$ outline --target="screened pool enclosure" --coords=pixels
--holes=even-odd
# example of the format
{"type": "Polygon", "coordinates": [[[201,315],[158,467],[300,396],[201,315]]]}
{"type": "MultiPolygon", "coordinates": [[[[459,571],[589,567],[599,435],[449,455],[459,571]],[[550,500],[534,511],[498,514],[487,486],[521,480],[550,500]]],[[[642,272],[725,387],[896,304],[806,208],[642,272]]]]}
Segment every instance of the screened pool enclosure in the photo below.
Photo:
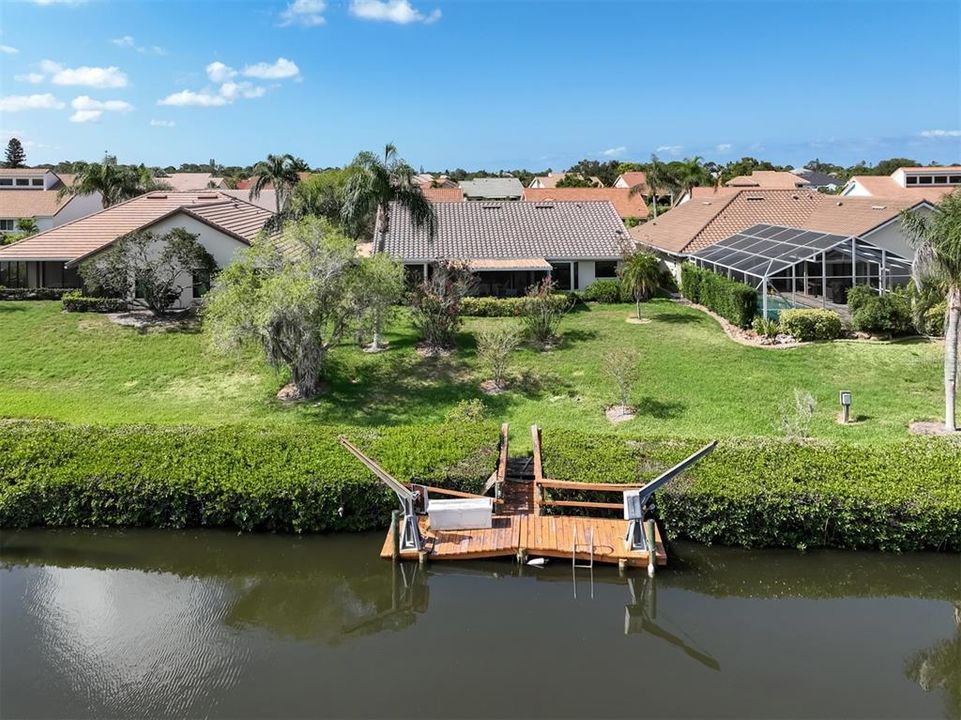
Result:
{"type": "Polygon", "coordinates": [[[909,283],[912,261],[856,237],[831,234],[773,225],[759,224],[694,253],[689,259],[695,264],[758,288],[761,315],[775,318],[781,310],[790,307],[834,307],[846,305],[848,289],[856,285],[867,285],[881,293],[909,283]]]}

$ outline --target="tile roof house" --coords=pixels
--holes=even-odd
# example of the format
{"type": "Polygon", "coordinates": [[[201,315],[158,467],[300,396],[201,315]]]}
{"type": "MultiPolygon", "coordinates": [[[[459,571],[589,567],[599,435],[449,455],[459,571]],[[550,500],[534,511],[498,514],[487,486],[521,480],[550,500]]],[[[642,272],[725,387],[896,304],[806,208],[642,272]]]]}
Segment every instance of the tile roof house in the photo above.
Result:
{"type": "Polygon", "coordinates": [[[860,175],[851,177],[845,185],[841,194],[845,196],[891,198],[925,200],[937,202],[945,195],[961,187],[961,166],[931,166],[913,168],[901,167],[889,176],[870,176],[860,175]]]}
{"type": "Polygon", "coordinates": [[[421,190],[425,197],[433,202],[460,202],[465,200],[464,191],[459,187],[435,187],[428,185],[422,185],[421,190]]]}
{"type": "MultiPolygon", "coordinates": [[[[568,173],[561,172],[557,173],[551,172],[544,176],[538,176],[534,177],[528,187],[534,189],[555,188],[560,181],[567,177],[568,173]]],[[[596,175],[589,178],[594,187],[604,187],[603,183],[596,175]]]]}
{"type": "Polygon", "coordinates": [[[801,168],[790,171],[808,182],[807,187],[814,189],[823,189],[829,192],[834,192],[843,185],[840,179],[828,173],[810,170],[806,168],[801,168]]]}
{"type": "Polygon", "coordinates": [[[156,181],[169,185],[171,190],[177,192],[192,192],[223,187],[224,183],[224,179],[209,173],[196,173],[176,172],[156,177],[156,181]]]}
{"type": "Polygon", "coordinates": [[[607,201],[611,202],[621,219],[631,218],[646,219],[648,215],[648,208],[643,198],[640,194],[631,195],[629,188],[528,188],[524,190],[524,199],[530,201],[572,201],[576,202],[607,201]]]}
{"type": "Polygon", "coordinates": [[[642,186],[642,193],[647,195],[646,188],[646,173],[642,171],[631,171],[620,174],[612,187],[621,188],[632,188],[639,185],[642,186]]]}
{"type": "Polygon", "coordinates": [[[226,189],[218,188],[217,191],[223,195],[249,203],[268,211],[274,214],[276,206],[276,191],[272,189],[268,189],[262,190],[257,198],[250,198],[250,189],[226,189]]]}
{"type": "Polygon", "coordinates": [[[517,178],[511,177],[498,177],[496,178],[479,178],[472,180],[460,181],[459,186],[467,200],[520,200],[523,196],[523,186],[517,178]]]}
{"type": "MultiPolygon", "coordinates": [[[[110,247],[120,237],[136,230],[149,230],[162,234],[174,228],[183,228],[197,235],[200,243],[211,253],[221,268],[230,263],[236,252],[248,246],[262,230],[274,213],[214,190],[204,192],[176,193],[163,191],[148,193],[74,221],[0,248],[0,283],[12,287],[81,287],[77,269],[79,263],[110,247]]],[[[179,304],[187,307],[195,298],[186,290],[179,304]]]]}
{"type": "Polygon", "coordinates": [[[752,187],[764,189],[789,189],[805,187],[810,184],[808,180],[791,172],[783,171],[754,170],[748,177],[744,175],[735,177],[725,183],[726,187],[752,187]]]}
{"type": "MultiPolygon", "coordinates": [[[[631,246],[625,226],[610,202],[517,202],[436,203],[437,228],[432,239],[425,228],[414,226],[406,210],[398,204],[392,205],[390,227],[378,249],[396,258],[422,277],[432,264],[440,260],[461,260],[469,262],[481,276],[481,293],[518,295],[549,271],[562,290],[583,289],[597,277],[615,277],[617,262],[631,246]]],[[[380,242],[380,227],[373,236],[380,242]]]]}
{"type": "Polygon", "coordinates": [[[0,234],[15,232],[17,221],[22,218],[33,218],[41,232],[102,209],[102,201],[99,193],[83,196],[60,195],[60,191],[73,183],[74,174],[59,174],[45,168],[30,168],[16,169],[0,168],[0,234]]]}

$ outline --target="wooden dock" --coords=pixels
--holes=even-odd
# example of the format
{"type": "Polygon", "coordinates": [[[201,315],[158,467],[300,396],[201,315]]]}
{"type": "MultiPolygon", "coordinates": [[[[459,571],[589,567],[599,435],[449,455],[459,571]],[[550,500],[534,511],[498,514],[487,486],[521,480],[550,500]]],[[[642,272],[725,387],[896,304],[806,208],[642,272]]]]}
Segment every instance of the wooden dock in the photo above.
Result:
{"type": "MultiPolygon", "coordinates": [[[[532,428],[533,457],[529,459],[512,459],[508,457],[508,427],[503,425],[498,466],[487,486],[497,488],[498,501],[495,506],[491,529],[433,531],[426,516],[418,517],[423,543],[423,559],[417,549],[401,550],[400,558],[406,560],[465,560],[504,557],[531,558],[539,557],[572,559],[572,552],[577,561],[643,567],[649,564],[649,551],[631,549],[625,542],[627,522],[622,519],[577,516],[543,515],[543,507],[615,510],[624,508],[622,503],[550,500],[545,495],[546,489],[620,493],[635,486],[616,484],[592,484],[553,480],[544,477],[541,457],[539,428],[532,428]]],[[[662,566],[667,564],[667,555],[659,530],[655,527],[655,563],[662,566]]],[[[389,529],[380,556],[387,559],[393,558],[393,533],[389,529]]]]}

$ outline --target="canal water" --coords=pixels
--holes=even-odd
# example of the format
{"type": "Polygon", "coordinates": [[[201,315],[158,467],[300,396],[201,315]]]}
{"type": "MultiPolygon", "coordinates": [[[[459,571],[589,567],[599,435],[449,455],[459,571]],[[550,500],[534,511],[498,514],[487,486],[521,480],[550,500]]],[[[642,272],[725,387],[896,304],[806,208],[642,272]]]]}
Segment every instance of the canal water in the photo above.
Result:
{"type": "Polygon", "coordinates": [[[0,534],[0,716],[5,717],[623,717],[950,717],[961,715],[961,560],[957,555],[758,551],[674,545],[671,565],[651,581],[640,571],[621,577],[615,568],[576,569],[561,561],[540,569],[502,562],[394,566],[377,558],[382,535],[296,537],[219,532],[30,530],[0,534]]]}

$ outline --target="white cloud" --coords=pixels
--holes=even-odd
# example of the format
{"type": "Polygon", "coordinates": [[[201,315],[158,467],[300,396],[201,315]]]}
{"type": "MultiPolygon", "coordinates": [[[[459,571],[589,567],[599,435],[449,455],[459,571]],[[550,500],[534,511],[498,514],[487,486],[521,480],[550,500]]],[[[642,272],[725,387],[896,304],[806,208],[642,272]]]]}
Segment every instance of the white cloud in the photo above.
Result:
{"type": "Polygon", "coordinates": [[[151,119],[149,125],[155,127],[173,128],[176,124],[175,121],[169,120],[151,119]]]}
{"type": "Polygon", "coordinates": [[[79,123],[97,121],[101,118],[104,112],[118,112],[125,113],[133,110],[133,106],[126,101],[116,100],[101,101],[92,99],[88,96],[78,96],[71,102],[71,106],[75,111],[70,118],[70,122],[79,123]]]}
{"type": "Polygon", "coordinates": [[[655,152],[660,153],[666,153],[670,155],[679,155],[683,147],[682,145],[662,145],[657,147],[655,152]]]}
{"type": "Polygon", "coordinates": [[[326,0],[296,0],[288,5],[281,15],[281,26],[298,25],[309,27],[314,27],[322,25],[326,22],[323,14],[326,8],[326,0]]]}
{"type": "Polygon", "coordinates": [[[158,105],[177,106],[214,107],[219,107],[227,104],[229,100],[221,95],[216,95],[205,92],[196,92],[189,90],[184,90],[179,92],[171,94],[164,98],[158,101],[158,105]]]}
{"type": "Polygon", "coordinates": [[[220,89],[220,94],[231,102],[238,98],[252,99],[262,97],[266,92],[266,88],[259,86],[255,86],[248,82],[225,82],[220,89]]]}
{"type": "Polygon", "coordinates": [[[234,69],[218,61],[216,61],[207,65],[205,69],[208,77],[211,81],[221,83],[233,78],[238,73],[234,69]]]}
{"type": "Polygon", "coordinates": [[[110,42],[119,48],[132,49],[141,54],[146,54],[165,55],[166,51],[162,47],[156,46],[141,46],[137,45],[133,36],[125,35],[120,37],[111,39],[110,42]]]}
{"type": "Polygon", "coordinates": [[[299,75],[299,68],[295,63],[285,58],[280,57],[273,64],[262,62],[246,66],[241,74],[247,77],[271,80],[287,79],[299,75]]]}
{"type": "Polygon", "coordinates": [[[921,136],[927,138],[950,138],[961,137],[961,130],[950,130],[936,129],[934,130],[925,130],[920,133],[921,136]]]}
{"type": "Polygon", "coordinates": [[[47,93],[45,94],[37,94],[25,96],[6,96],[0,97],[0,111],[7,112],[15,112],[27,110],[44,109],[48,109],[57,110],[65,107],[64,103],[51,94],[47,93]]]}
{"type": "Polygon", "coordinates": [[[76,68],[67,68],[51,60],[44,60],[40,63],[41,71],[50,76],[50,80],[53,84],[62,85],[86,86],[98,88],[121,88],[127,86],[127,76],[115,66],[105,67],[95,67],[83,66],[76,68]]]}
{"type": "Polygon", "coordinates": [[[432,23],[440,19],[441,15],[440,9],[435,9],[426,16],[411,5],[409,0],[352,0],[348,11],[357,18],[376,21],[383,21],[401,24],[407,24],[417,22],[432,23]]]}
{"type": "Polygon", "coordinates": [[[722,143],[715,146],[715,151],[719,153],[724,153],[728,152],[733,148],[732,144],[728,143],[722,143]]]}
{"type": "Polygon", "coordinates": [[[604,156],[614,158],[623,155],[627,150],[626,146],[617,146],[619,147],[614,147],[601,151],[599,154],[604,156]]]}
{"type": "Polygon", "coordinates": [[[26,74],[19,74],[14,76],[15,80],[19,82],[25,82],[33,84],[41,83],[44,79],[44,75],[37,73],[28,73],[26,74]]]}
{"type": "Polygon", "coordinates": [[[5,54],[18,54],[19,50],[16,48],[8,45],[4,45],[0,44],[0,53],[5,54]]]}

